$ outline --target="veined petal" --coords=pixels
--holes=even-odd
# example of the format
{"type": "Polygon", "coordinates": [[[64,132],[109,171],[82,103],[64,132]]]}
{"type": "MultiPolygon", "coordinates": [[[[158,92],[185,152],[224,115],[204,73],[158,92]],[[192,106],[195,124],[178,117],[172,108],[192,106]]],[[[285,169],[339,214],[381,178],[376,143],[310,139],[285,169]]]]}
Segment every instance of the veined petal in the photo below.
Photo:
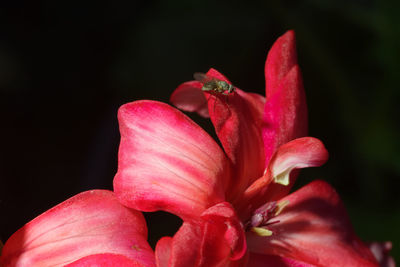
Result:
{"type": "Polygon", "coordinates": [[[355,235],[352,229],[346,212],[343,205],[334,189],[329,185],[322,181],[315,181],[280,200],[280,202],[288,201],[287,205],[281,213],[271,220],[279,222],[268,225],[267,228],[274,233],[268,237],[260,237],[250,231],[247,235],[248,246],[251,252],[266,254],[271,254],[298,260],[319,266],[378,266],[376,261],[367,246],[360,241],[355,235]]]}
{"type": "Polygon", "coordinates": [[[108,262],[110,267],[113,263],[125,262],[132,264],[129,266],[155,266],[154,254],[147,242],[147,230],[144,218],[140,212],[128,209],[120,204],[112,192],[104,190],[92,190],[77,195],[54,207],[36,218],[14,233],[6,243],[1,256],[1,266],[63,266],[81,260],[82,263],[101,263],[108,262]]]}
{"type": "Polygon", "coordinates": [[[189,112],[196,112],[201,116],[207,118],[209,117],[208,107],[207,100],[202,90],[201,91],[202,85],[199,81],[190,81],[182,84],[173,92],[170,98],[171,103],[175,106],[181,110],[189,112]]]}
{"type": "MultiPolygon", "coordinates": [[[[172,239],[172,243],[169,239],[161,239],[157,245],[156,250],[156,255],[163,255],[165,251],[170,251],[169,264],[170,267],[202,266],[206,267],[221,266],[234,266],[244,258],[246,251],[246,243],[242,226],[235,213],[232,207],[229,203],[224,202],[216,205],[210,208],[204,212],[199,220],[186,221],[172,239]]],[[[166,258],[164,255],[159,258],[166,258]]]]}
{"type": "Polygon", "coordinates": [[[121,138],[119,154],[118,172],[114,179],[114,190],[121,203],[129,207],[143,211],[149,211],[164,210],[176,214],[184,220],[199,216],[205,209],[224,200],[224,194],[223,189],[230,172],[227,159],[220,148],[210,136],[196,124],[181,112],[170,106],[160,102],[152,101],[137,101],[121,106],[118,116],[120,125],[121,138]]]}
{"type": "Polygon", "coordinates": [[[259,254],[255,253],[250,253],[249,261],[248,266],[251,267],[271,267],[269,266],[276,267],[314,267],[314,265],[313,265],[287,258],[283,258],[278,256],[272,255],[259,254]]]}
{"type": "MultiPolygon", "coordinates": [[[[235,91],[226,95],[219,93],[207,93],[209,114],[219,139],[228,157],[231,161],[234,167],[234,174],[226,191],[226,197],[230,202],[235,203],[235,199],[239,199],[244,190],[255,180],[261,176],[265,168],[265,156],[261,128],[265,98],[257,94],[247,93],[237,88],[236,87],[235,91]]],[[[229,83],[225,77],[214,69],[210,69],[206,75],[229,83]]]]}
{"type": "Polygon", "coordinates": [[[306,136],[308,124],[307,119],[307,109],[301,74],[297,62],[294,31],[288,31],[275,42],[268,55],[265,67],[266,85],[266,93],[267,101],[265,107],[263,122],[263,137],[265,148],[267,163],[276,149],[281,145],[295,138],[306,136]]]}

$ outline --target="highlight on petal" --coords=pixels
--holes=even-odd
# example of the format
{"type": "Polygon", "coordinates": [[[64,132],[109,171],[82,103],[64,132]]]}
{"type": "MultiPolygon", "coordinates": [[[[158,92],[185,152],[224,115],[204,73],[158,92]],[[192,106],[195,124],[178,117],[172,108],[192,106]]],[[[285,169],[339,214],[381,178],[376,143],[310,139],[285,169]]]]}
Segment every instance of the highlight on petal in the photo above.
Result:
{"type": "Polygon", "coordinates": [[[197,81],[190,81],[182,84],[173,92],[170,98],[171,103],[175,106],[181,110],[189,112],[195,112],[204,118],[208,118],[209,116],[207,100],[202,90],[202,84],[197,81]]]}
{"type": "Polygon", "coordinates": [[[322,181],[315,181],[282,199],[281,201],[289,201],[289,203],[282,212],[272,219],[279,222],[266,226],[274,233],[268,237],[261,237],[249,231],[247,235],[248,246],[251,252],[270,255],[276,255],[301,261],[318,266],[378,266],[376,260],[367,246],[360,241],[353,231],[346,212],[343,205],[334,189],[328,184],[322,181]]]}
{"type": "Polygon", "coordinates": [[[306,136],[308,127],[307,114],[307,109],[303,84],[300,70],[297,64],[297,58],[294,31],[288,31],[275,42],[268,55],[265,68],[266,84],[266,95],[267,101],[265,107],[263,122],[263,136],[266,158],[267,163],[276,149],[283,144],[296,138],[306,136]]]}
{"type": "Polygon", "coordinates": [[[69,264],[82,266],[103,263],[115,266],[122,262],[131,264],[127,266],[155,266],[154,254],[147,242],[147,230],[144,218],[140,212],[129,209],[121,205],[111,191],[101,190],[94,190],[81,193],[65,201],[44,213],[28,223],[11,236],[4,246],[0,261],[0,266],[63,266],[69,264]],[[82,265],[75,262],[80,261],[82,265]]]}
{"type": "Polygon", "coordinates": [[[244,258],[247,248],[243,228],[234,211],[229,203],[226,202],[215,205],[204,212],[199,220],[185,221],[172,240],[172,242],[168,239],[161,239],[157,245],[156,250],[156,255],[161,255],[160,258],[168,258],[164,256],[165,251],[170,251],[169,266],[177,267],[178,266],[235,266],[235,263],[240,262],[244,258]]]}
{"type": "Polygon", "coordinates": [[[164,210],[175,214],[184,219],[197,217],[207,208],[224,200],[224,185],[230,174],[229,164],[223,152],[214,140],[202,129],[185,115],[169,105],[154,101],[137,101],[121,106],[118,116],[120,125],[121,139],[119,153],[118,172],[114,179],[114,190],[121,203],[129,207],[143,211],[149,211],[164,210]]]}
{"type": "MultiPolygon", "coordinates": [[[[263,114],[264,110],[265,98],[257,94],[247,93],[237,88],[236,87],[235,91],[226,95],[219,93],[207,93],[209,114],[219,139],[224,149],[234,168],[234,174],[230,181],[229,186],[226,190],[226,199],[234,203],[251,183],[262,175],[265,168],[265,156],[261,128],[263,114]]],[[[224,76],[214,69],[210,69],[205,75],[230,83],[224,76]]]]}

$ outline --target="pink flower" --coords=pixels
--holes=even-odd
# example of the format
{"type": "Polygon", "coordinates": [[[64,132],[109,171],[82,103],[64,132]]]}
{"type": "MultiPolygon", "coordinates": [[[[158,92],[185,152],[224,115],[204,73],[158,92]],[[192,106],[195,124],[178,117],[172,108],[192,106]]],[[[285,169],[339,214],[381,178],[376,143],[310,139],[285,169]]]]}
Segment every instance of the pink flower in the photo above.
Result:
{"type": "Polygon", "coordinates": [[[112,192],[104,190],[93,190],[78,194],[49,210],[28,223],[11,236],[3,248],[0,260],[0,266],[94,266],[123,266],[140,267],[155,266],[154,254],[147,242],[147,227],[143,216],[140,212],[128,209],[120,204],[112,192]]]}
{"type": "MultiPolygon", "coordinates": [[[[165,104],[152,101],[139,101],[123,105],[119,111],[121,137],[118,172],[114,180],[114,191],[122,204],[141,211],[164,210],[177,215],[185,221],[174,237],[164,237],[158,243],[156,249],[156,259],[158,266],[267,266],[378,266],[369,248],[355,236],[343,206],[335,190],[325,182],[316,181],[288,195],[300,168],[322,165],[327,160],[328,154],[322,143],[315,138],[307,137],[307,115],[305,99],[295,48],[294,33],[290,31],[276,41],[269,53],[265,67],[266,83],[266,99],[259,95],[245,92],[237,88],[232,93],[203,92],[204,83],[197,81],[186,82],[177,88],[170,99],[176,106],[187,111],[195,111],[205,117],[210,117],[223,149],[201,128],[181,112],[165,104]]],[[[227,84],[231,84],[223,75],[212,69],[206,74],[227,84]]]]}

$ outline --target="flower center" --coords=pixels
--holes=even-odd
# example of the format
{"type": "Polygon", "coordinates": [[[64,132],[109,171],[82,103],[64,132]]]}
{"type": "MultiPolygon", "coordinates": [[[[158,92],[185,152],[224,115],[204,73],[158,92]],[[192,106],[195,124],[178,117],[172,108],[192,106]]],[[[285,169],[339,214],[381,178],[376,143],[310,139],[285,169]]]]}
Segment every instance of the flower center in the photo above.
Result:
{"type": "Polygon", "coordinates": [[[286,200],[279,203],[275,201],[269,202],[260,207],[254,211],[249,221],[245,225],[246,231],[250,230],[260,236],[270,236],[274,233],[267,227],[273,224],[279,223],[280,221],[273,218],[281,213],[284,208],[290,203],[286,200]]]}

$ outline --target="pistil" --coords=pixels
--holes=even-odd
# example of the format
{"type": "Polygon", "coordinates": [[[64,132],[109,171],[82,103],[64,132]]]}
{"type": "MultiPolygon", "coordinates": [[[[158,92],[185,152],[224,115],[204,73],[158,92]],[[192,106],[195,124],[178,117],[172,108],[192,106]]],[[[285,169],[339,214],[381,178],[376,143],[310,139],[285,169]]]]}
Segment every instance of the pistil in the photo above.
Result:
{"type": "Polygon", "coordinates": [[[267,226],[281,222],[278,220],[270,220],[280,214],[289,203],[290,202],[286,200],[280,202],[272,201],[267,203],[263,205],[259,208],[254,211],[249,221],[245,225],[246,231],[251,231],[255,233],[260,236],[271,236],[273,233],[267,226]]]}

